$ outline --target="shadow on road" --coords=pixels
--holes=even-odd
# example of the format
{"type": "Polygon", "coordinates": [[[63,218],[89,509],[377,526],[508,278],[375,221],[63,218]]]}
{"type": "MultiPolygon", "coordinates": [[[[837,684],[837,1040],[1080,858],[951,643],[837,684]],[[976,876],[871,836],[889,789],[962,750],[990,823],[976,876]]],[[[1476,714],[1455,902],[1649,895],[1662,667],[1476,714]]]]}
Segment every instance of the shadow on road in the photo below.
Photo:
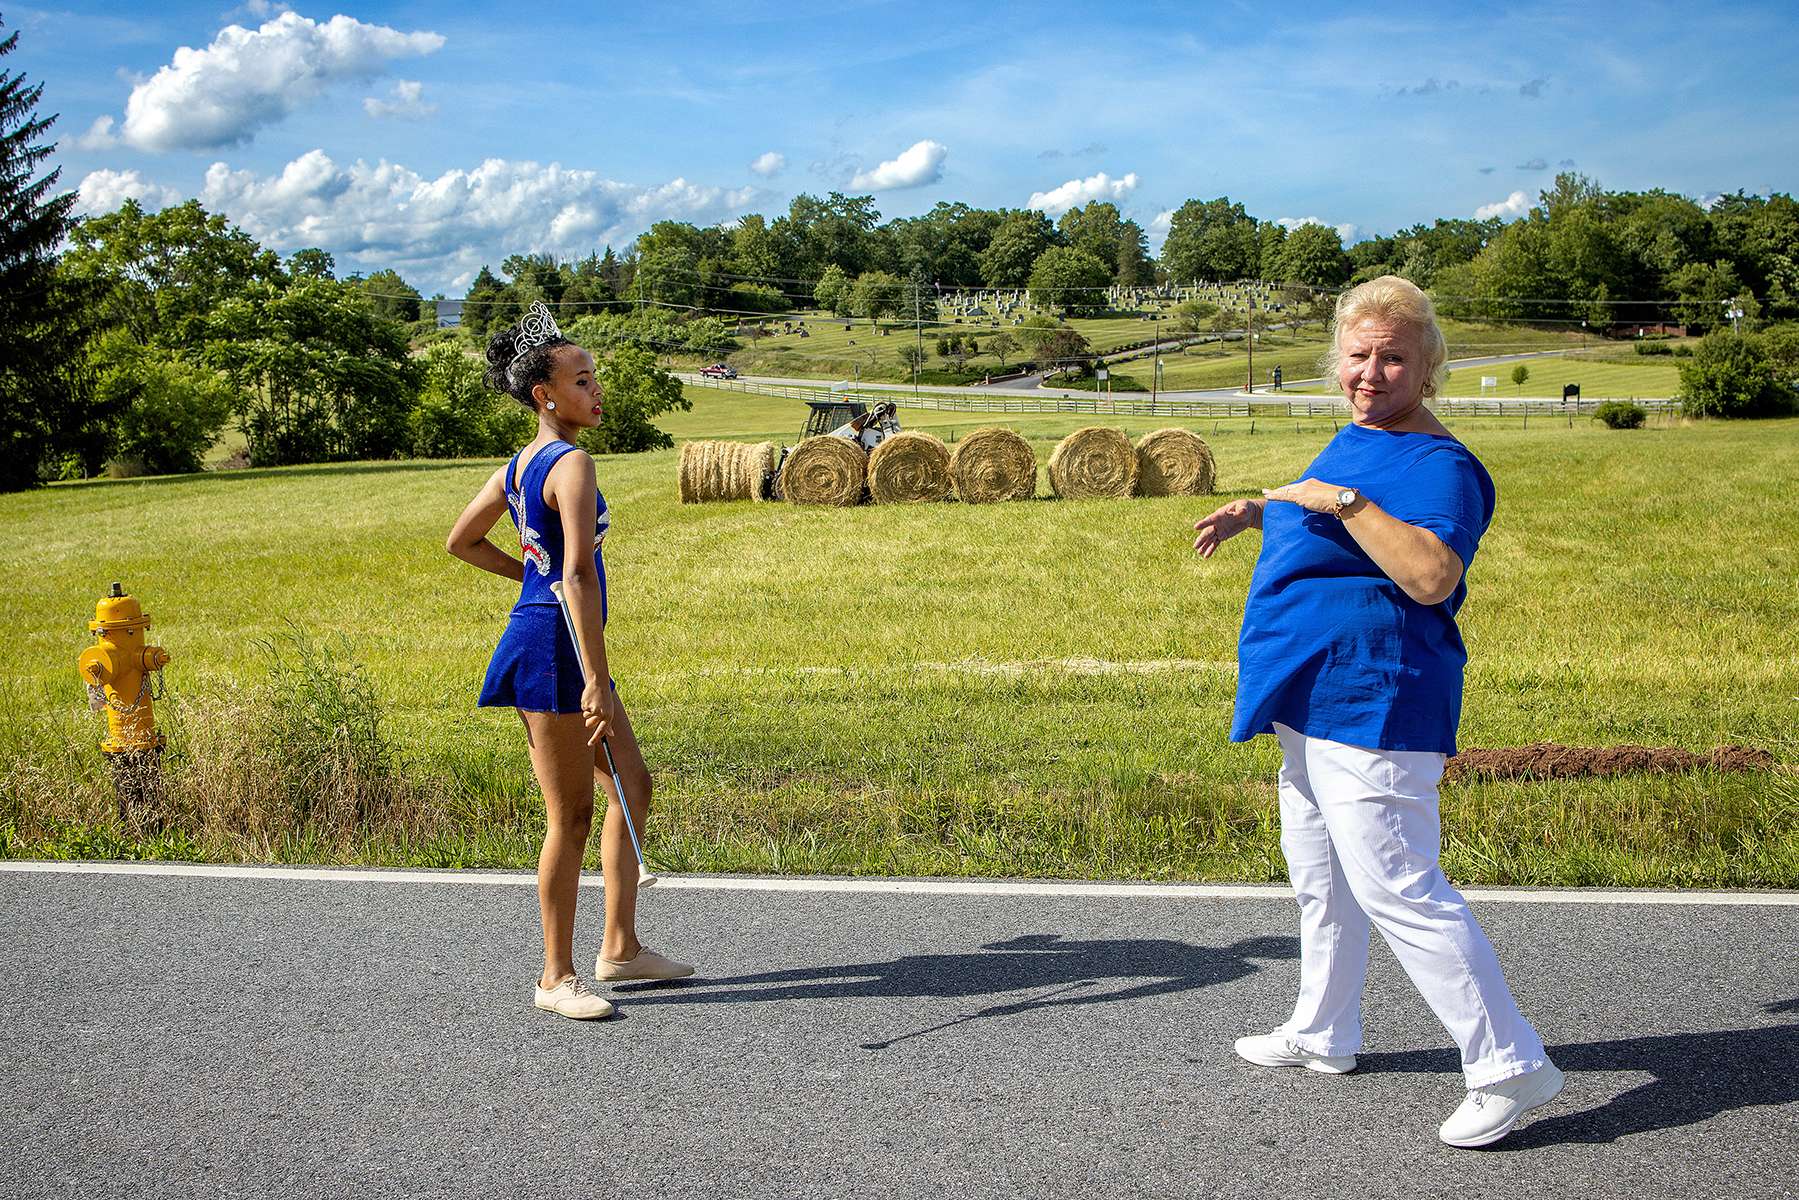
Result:
{"type": "Polygon", "coordinates": [[[910,955],[879,962],[802,968],[696,981],[677,989],[649,987],[630,989],[632,1003],[740,1003],[785,1000],[906,997],[956,999],[1007,997],[947,1021],[877,1042],[862,1043],[864,1049],[880,1049],[960,1024],[1044,1008],[1099,1004],[1191,990],[1237,979],[1259,970],[1258,960],[1297,958],[1296,937],[1255,937],[1215,949],[1167,939],[1064,940],[1060,934],[1032,934],[985,945],[976,953],[910,955]]]}
{"type": "MultiPolygon", "coordinates": [[[[1550,1058],[1570,1076],[1558,1106],[1581,1104],[1581,1072],[1647,1072],[1653,1078],[1595,1108],[1539,1118],[1493,1147],[1497,1151],[1525,1150],[1560,1144],[1607,1143],[1632,1135],[1697,1124],[1736,1109],[1790,1104],[1799,1101],[1799,1076],[1792,1068],[1799,1059],[1799,1024],[1558,1045],[1549,1048],[1550,1058]]],[[[1432,1051],[1361,1055],[1360,1072],[1459,1073],[1460,1063],[1453,1051],[1432,1051]]]]}

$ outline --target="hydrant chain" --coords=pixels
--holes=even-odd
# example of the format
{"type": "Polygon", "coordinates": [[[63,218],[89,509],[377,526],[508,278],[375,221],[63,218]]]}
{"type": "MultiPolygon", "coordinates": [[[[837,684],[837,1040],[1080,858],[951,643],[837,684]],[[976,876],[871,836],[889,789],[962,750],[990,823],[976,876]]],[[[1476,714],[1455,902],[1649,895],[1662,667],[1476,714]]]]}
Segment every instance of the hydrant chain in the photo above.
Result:
{"type": "Polygon", "coordinates": [[[129,705],[122,705],[104,691],[90,684],[90,693],[97,690],[107,709],[122,715],[129,715],[137,712],[142,705],[147,692],[150,692],[152,700],[163,698],[162,673],[160,668],[153,673],[155,678],[155,690],[151,691],[151,673],[144,673],[141,678],[137,695],[129,705]]]}

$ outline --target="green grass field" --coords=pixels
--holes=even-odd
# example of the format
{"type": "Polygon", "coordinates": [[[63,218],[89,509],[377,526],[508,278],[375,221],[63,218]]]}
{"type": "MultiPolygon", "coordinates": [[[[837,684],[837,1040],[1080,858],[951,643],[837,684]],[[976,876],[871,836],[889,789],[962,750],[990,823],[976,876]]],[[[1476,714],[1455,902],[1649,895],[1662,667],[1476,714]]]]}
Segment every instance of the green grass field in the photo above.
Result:
{"type": "MultiPolygon", "coordinates": [[[[1264,880],[1280,878],[1272,739],[1228,745],[1234,644],[1257,538],[1249,534],[1208,563],[1190,554],[1191,526],[1216,498],[811,510],[776,504],[678,505],[674,453],[600,460],[610,506],[611,661],[660,788],[647,848],[660,869],[1264,880]]],[[[472,703],[515,589],[452,560],[440,548],[451,520],[494,463],[409,461],[84,483],[0,498],[0,631],[10,648],[0,705],[0,854],[195,857],[525,866],[534,860],[541,823],[517,718],[472,703]],[[173,660],[164,703],[179,818],[161,833],[135,833],[114,821],[93,716],[72,669],[97,598],[114,578],[143,599],[173,660]],[[397,801],[361,821],[327,820],[296,790],[262,786],[334,735],[290,718],[270,681],[271,641],[291,666],[295,633],[322,640],[362,667],[380,706],[397,801]]],[[[1452,785],[1444,792],[1445,866],[1458,882],[1799,886],[1792,629],[1799,626],[1799,518],[1787,501],[1799,421],[1690,424],[1632,432],[1484,419],[1455,424],[1499,480],[1500,511],[1475,567],[1462,625],[1471,650],[1462,745],[1669,743],[1697,750],[1735,741],[1770,748],[1784,766],[1774,773],[1452,785]]],[[[1282,428],[1228,421],[1200,427],[1214,447],[1225,497],[1295,477],[1332,432],[1329,420],[1282,428]]],[[[795,437],[795,402],[695,390],[696,410],[669,420],[678,436],[795,437]]],[[[1036,440],[1041,459],[1079,417],[1009,421],[1036,440]]],[[[938,421],[945,434],[984,419],[938,421]]]]}

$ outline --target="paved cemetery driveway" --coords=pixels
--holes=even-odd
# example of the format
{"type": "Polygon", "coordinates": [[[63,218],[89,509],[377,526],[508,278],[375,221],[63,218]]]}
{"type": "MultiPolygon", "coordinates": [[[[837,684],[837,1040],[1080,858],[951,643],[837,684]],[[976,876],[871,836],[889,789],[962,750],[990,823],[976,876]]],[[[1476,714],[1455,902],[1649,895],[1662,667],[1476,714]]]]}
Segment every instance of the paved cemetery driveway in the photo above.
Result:
{"type": "MultiPolygon", "coordinates": [[[[1368,1047],[1354,1076],[1255,1069],[1233,1058],[1230,1040],[1280,1020],[1296,986],[1295,911],[1282,890],[972,886],[972,892],[746,890],[743,880],[682,880],[645,894],[642,917],[653,945],[700,960],[706,974],[686,984],[620,989],[617,1019],[584,1025],[538,1013],[528,1003],[536,959],[536,899],[527,877],[464,873],[282,878],[78,873],[0,864],[0,1196],[1032,1196],[1784,1197],[1799,1189],[1799,908],[1792,897],[1695,904],[1596,902],[1590,895],[1474,900],[1519,993],[1570,1078],[1565,1096],[1493,1150],[1450,1151],[1434,1135],[1462,1092],[1455,1053],[1383,948],[1377,948],[1368,988],[1368,1047]]],[[[585,889],[579,944],[592,947],[600,894],[585,889]]]]}

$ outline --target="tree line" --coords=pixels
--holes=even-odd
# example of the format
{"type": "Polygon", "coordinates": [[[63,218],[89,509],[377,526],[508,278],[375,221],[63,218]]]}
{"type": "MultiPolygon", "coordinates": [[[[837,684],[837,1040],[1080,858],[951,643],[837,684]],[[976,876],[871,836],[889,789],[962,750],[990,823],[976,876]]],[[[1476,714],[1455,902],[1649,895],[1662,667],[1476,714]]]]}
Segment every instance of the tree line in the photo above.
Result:
{"type": "MultiPolygon", "coordinates": [[[[528,434],[530,413],[481,389],[477,362],[466,352],[538,299],[556,307],[569,335],[603,356],[608,414],[591,448],[622,451],[669,444],[651,419],[686,402],[657,355],[724,356],[744,320],[808,305],[873,321],[934,319],[943,289],[1027,289],[1035,306],[1070,318],[1105,310],[1115,289],[1259,280],[1312,299],[1307,315],[1317,318],[1342,286],[1394,272],[1432,291],[1446,316],[1607,327],[1674,320],[1694,331],[1799,318],[1799,208],[1790,196],[1725,195],[1707,206],[1667,192],[1611,192],[1579,174],[1562,174],[1521,220],[1442,219],[1346,247],[1334,228],[1259,219],[1226,195],[1173,209],[1161,255],[1152,258],[1144,229],[1107,200],[1071,207],[1055,219],[1035,209],[985,209],[943,201],[921,216],[883,220],[871,196],[800,194],[773,220],[754,213],[720,226],[661,220],[620,253],[608,247],[575,261],[522,253],[479,271],[462,298],[460,330],[438,330],[435,305],[393,270],[341,279],[327,250],[306,247],[283,258],[195,200],[151,213],[132,200],[111,213],[78,220],[56,170],[43,171],[55,118],[36,115],[43,86],[0,73],[0,317],[0,489],[96,474],[111,461],[154,473],[192,471],[228,425],[241,433],[250,465],[430,455],[503,455],[528,434]]],[[[1036,315],[998,344],[1056,362],[1078,361],[1085,347],[1078,331],[1036,315]]],[[[1775,404],[1788,385],[1784,334],[1765,345],[1748,339],[1724,357],[1755,359],[1777,380],[1750,409],[1775,404]]],[[[1236,318],[1193,300],[1173,314],[1182,329],[1236,318]]],[[[973,353],[945,338],[940,355],[973,353]]],[[[16,47],[17,33],[0,42],[0,58],[16,47]]]]}

